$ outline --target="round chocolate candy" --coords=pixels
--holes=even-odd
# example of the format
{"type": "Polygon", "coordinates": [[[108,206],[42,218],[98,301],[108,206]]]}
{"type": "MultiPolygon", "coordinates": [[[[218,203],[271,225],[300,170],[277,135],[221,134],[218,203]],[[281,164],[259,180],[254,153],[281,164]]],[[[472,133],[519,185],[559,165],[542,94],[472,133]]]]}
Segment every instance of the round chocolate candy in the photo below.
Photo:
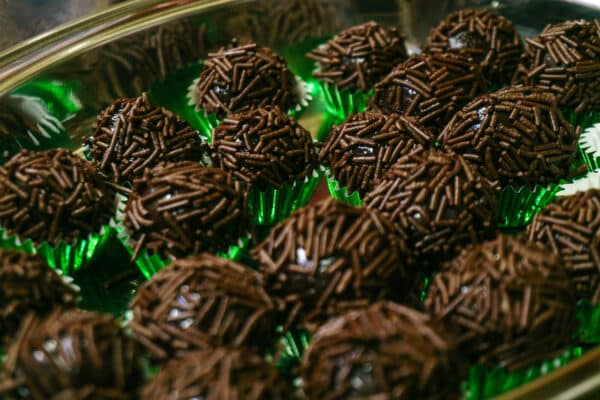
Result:
{"type": "Polygon", "coordinates": [[[352,311],[329,321],[318,330],[305,354],[301,369],[305,391],[309,398],[333,400],[340,399],[460,399],[460,370],[452,340],[425,314],[395,303],[383,302],[362,310],[352,311]]]}
{"type": "Polygon", "coordinates": [[[575,325],[575,293],[559,258],[539,245],[527,244],[516,239],[500,235],[495,240],[468,248],[445,266],[443,271],[436,275],[432,281],[424,305],[434,319],[446,321],[456,329],[464,352],[475,362],[512,369],[522,368],[551,356],[553,351],[562,351],[569,341],[575,325]]]}
{"type": "Polygon", "coordinates": [[[342,31],[322,46],[312,51],[307,56],[317,62],[317,68],[313,74],[315,78],[335,86],[340,90],[347,89],[351,92],[361,91],[368,92],[374,84],[388,74],[393,67],[407,58],[407,51],[405,46],[404,37],[396,28],[386,28],[372,21],[342,31]]]}
{"type": "Polygon", "coordinates": [[[127,203],[123,222],[132,243],[134,260],[143,251],[158,255],[162,258],[171,260],[204,251],[226,251],[230,245],[234,245],[245,231],[246,221],[246,197],[240,183],[234,180],[231,175],[219,169],[203,167],[199,163],[188,161],[176,163],[160,163],[155,168],[146,170],[142,178],[135,180],[135,187],[127,203]]]}
{"type": "Polygon", "coordinates": [[[175,162],[180,161],[199,161],[201,157],[201,140],[199,134],[184,121],[167,109],[153,105],[146,92],[137,98],[123,99],[117,100],[99,114],[91,136],[86,139],[90,156],[99,171],[116,183],[123,185],[142,175],[145,168],[151,168],[163,161],[175,162]]]}
{"type": "Polygon", "coordinates": [[[153,359],[164,361],[174,357],[181,357],[194,350],[204,350],[220,346],[243,346],[264,349],[271,344],[275,330],[275,304],[264,290],[262,276],[248,267],[225,259],[207,254],[178,260],[155,275],[138,290],[130,305],[133,317],[129,324],[137,339],[147,350],[153,359]]]}
{"type": "Polygon", "coordinates": [[[486,9],[464,9],[450,14],[436,27],[431,31],[427,40],[426,52],[442,54],[451,53],[456,53],[472,58],[481,65],[485,76],[493,83],[498,84],[510,82],[517,68],[523,47],[520,37],[512,22],[486,9]]]}
{"type": "Polygon", "coordinates": [[[72,243],[78,239],[85,239],[89,234],[99,232],[103,226],[108,224],[116,209],[115,192],[108,188],[92,166],[69,151],[62,150],[32,151],[22,150],[0,168],[0,226],[11,235],[17,235],[21,240],[30,239],[37,245],[47,242],[53,246],[61,241],[72,243]]]}

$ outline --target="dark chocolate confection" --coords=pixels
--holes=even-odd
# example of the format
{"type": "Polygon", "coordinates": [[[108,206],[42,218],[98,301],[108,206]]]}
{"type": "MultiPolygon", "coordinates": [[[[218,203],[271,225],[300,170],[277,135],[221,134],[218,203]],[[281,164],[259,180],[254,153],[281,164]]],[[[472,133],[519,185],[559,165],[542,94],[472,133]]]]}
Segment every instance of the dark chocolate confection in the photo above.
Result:
{"type": "Polygon", "coordinates": [[[236,400],[287,400],[293,397],[290,389],[274,367],[266,362],[257,354],[247,351],[220,348],[213,350],[193,352],[181,360],[174,360],[163,369],[142,392],[142,398],[157,400],[219,399],[236,400]]]}
{"type": "Polygon", "coordinates": [[[0,305],[0,345],[7,342],[15,336],[24,317],[30,312],[40,315],[48,314],[56,307],[70,308],[76,305],[78,294],[78,289],[70,284],[56,271],[51,269],[40,256],[14,250],[2,249],[0,253],[0,305]]]}
{"type": "Polygon", "coordinates": [[[142,175],[145,168],[151,168],[162,161],[199,161],[201,157],[201,136],[184,121],[167,109],[153,105],[146,92],[137,98],[123,99],[117,100],[99,114],[93,129],[93,135],[88,137],[86,141],[90,151],[90,155],[99,171],[110,178],[116,183],[125,184],[142,175]]]}
{"type": "Polygon", "coordinates": [[[8,349],[4,365],[5,378],[0,381],[0,398],[43,400],[54,399],[133,400],[137,398],[136,392],[142,381],[141,366],[141,354],[137,345],[132,339],[126,336],[112,316],[84,311],[66,311],[58,310],[43,321],[30,315],[24,322],[18,337],[8,349]]]}
{"type": "Polygon", "coordinates": [[[116,202],[114,192],[108,188],[92,166],[69,151],[61,150],[33,151],[23,150],[10,159],[4,166],[0,167],[0,226],[23,239],[31,239],[36,245],[47,242],[53,245],[60,241],[70,243],[80,238],[87,238],[88,234],[100,231],[103,225],[108,224],[116,209],[116,202]]]}
{"type": "Polygon", "coordinates": [[[423,127],[412,118],[408,118],[394,114],[388,116],[380,113],[369,111],[352,115],[343,123],[332,128],[330,133],[323,145],[319,156],[322,163],[330,169],[332,174],[342,187],[346,187],[349,193],[357,191],[363,196],[374,187],[374,181],[380,179],[399,158],[420,147],[428,147],[434,143],[435,137],[432,132],[423,127]]]}
{"type": "Polygon", "coordinates": [[[482,66],[484,75],[494,83],[510,82],[517,68],[523,47],[520,37],[512,22],[485,9],[465,9],[450,14],[435,28],[431,31],[427,41],[426,51],[433,53],[456,53],[471,57],[482,66]]]}
{"type": "Polygon", "coordinates": [[[415,282],[419,280],[418,273],[409,274],[404,264],[407,244],[394,235],[394,227],[377,212],[362,207],[356,208],[331,199],[327,199],[299,210],[290,217],[272,229],[268,237],[253,250],[253,256],[265,276],[267,289],[270,294],[282,299],[285,303],[287,319],[284,323],[287,328],[297,323],[313,332],[320,323],[349,309],[365,306],[379,299],[389,299],[408,300],[415,282]]]}
{"type": "Polygon", "coordinates": [[[453,343],[446,332],[442,333],[427,315],[396,303],[382,302],[365,309],[351,312],[331,320],[319,329],[308,348],[302,363],[302,373],[305,391],[309,399],[413,399],[417,400],[434,399],[460,399],[460,369],[457,364],[453,343]]]}
{"type": "Polygon", "coordinates": [[[287,111],[295,107],[301,101],[295,77],[288,69],[284,60],[270,49],[257,46],[254,42],[242,46],[222,48],[217,52],[209,53],[198,81],[193,89],[193,102],[201,109],[210,114],[216,114],[218,118],[224,118],[227,114],[244,112],[258,108],[276,105],[287,111]]]}
{"type": "Polygon", "coordinates": [[[580,113],[596,109],[600,106],[600,21],[581,21],[569,21],[554,25],[548,25],[538,37],[527,40],[523,62],[519,67],[515,78],[516,82],[539,87],[555,94],[561,107],[569,107],[580,113]]]}
{"type": "Polygon", "coordinates": [[[375,83],[387,75],[395,65],[403,61],[408,57],[403,36],[396,28],[386,28],[373,21],[342,31],[324,45],[306,55],[317,62],[317,68],[313,75],[318,79],[334,85],[339,89],[348,89],[352,92],[361,91],[368,92],[375,83]]]}
{"type": "Polygon", "coordinates": [[[502,188],[508,185],[531,187],[556,182],[571,175],[571,167],[576,156],[580,129],[574,127],[563,118],[553,96],[536,88],[518,86],[501,90],[492,94],[479,97],[463,108],[446,127],[439,137],[442,148],[455,151],[476,165],[482,175],[493,181],[498,181],[502,188]]]}
{"type": "Polygon", "coordinates": [[[521,368],[551,356],[553,351],[561,351],[568,342],[575,326],[575,293],[559,258],[546,250],[543,246],[527,244],[516,239],[500,235],[493,241],[470,247],[446,265],[443,271],[435,276],[431,283],[425,302],[426,307],[434,319],[447,321],[459,330],[459,340],[463,346],[463,351],[475,361],[494,366],[498,365],[510,369],[521,368]]]}
{"type": "Polygon", "coordinates": [[[218,166],[232,174],[237,179],[262,189],[273,187],[278,188],[284,183],[290,183],[311,174],[318,164],[317,157],[310,133],[297,123],[295,119],[285,114],[276,106],[270,110],[260,108],[243,113],[230,115],[213,130],[211,147],[214,163],[218,166]]]}
{"type": "Polygon", "coordinates": [[[435,150],[428,151],[418,150],[401,158],[388,172],[365,198],[364,202],[368,207],[382,211],[393,223],[401,236],[411,244],[411,252],[421,267],[426,269],[437,268],[440,262],[451,259],[469,244],[493,237],[497,216],[497,205],[494,186],[479,174],[476,169],[460,156],[435,150]]]}
{"type": "Polygon", "coordinates": [[[275,332],[275,304],[264,290],[262,276],[248,267],[213,255],[203,254],[195,257],[177,260],[155,275],[139,289],[130,306],[133,313],[133,319],[129,325],[138,340],[148,351],[152,358],[159,360],[167,360],[175,356],[180,357],[194,350],[204,350],[220,346],[249,346],[263,349],[271,343],[275,332]]]}
{"type": "Polygon", "coordinates": [[[572,280],[578,297],[590,299],[594,305],[600,301],[600,237],[598,233],[600,229],[600,189],[590,189],[584,192],[578,192],[574,195],[557,198],[544,209],[541,213],[536,215],[527,228],[527,237],[530,242],[542,244],[561,257],[566,269],[572,280]]]}
{"type": "Polygon", "coordinates": [[[439,132],[459,109],[480,94],[486,93],[488,84],[481,72],[481,68],[468,59],[457,55],[435,54],[428,55],[424,54],[413,56],[393,69],[394,70],[375,86],[375,93],[371,103],[374,108],[386,113],[395,113],[415,117],[419,123],[439,132]]]}
{"type": "Polygon", "coordinates": [[[235,181],[231,175],[219,169],[204,167],[195,162],[185,161],[177,163],[160,163],[155,168],[146,170],[143,177],[135,180],[135,187],[127,203],[123,224],[127,229],[134,248],[133,260],[137,257],[142,250],[157,254],[164,259],[173,259],[205,251],[214,252],[227,250],[230,245],[235,244],[246,229],[246,196],[239,182],[235,181]]]}

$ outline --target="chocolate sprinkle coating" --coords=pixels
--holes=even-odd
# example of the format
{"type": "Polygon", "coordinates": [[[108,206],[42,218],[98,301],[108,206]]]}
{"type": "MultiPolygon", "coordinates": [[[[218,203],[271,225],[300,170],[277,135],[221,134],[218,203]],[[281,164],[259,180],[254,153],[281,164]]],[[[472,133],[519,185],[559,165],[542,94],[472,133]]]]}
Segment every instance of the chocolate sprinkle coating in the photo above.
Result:
{"type": "Polygon", "coordinates": [[[403,239],[410,243],[412,255],[425,270],[437,268],[441,262],[451,259],[466,246],[493,237],[497,216],[497,206],[495,190],[491,183],[480,175],[475,168],[461,156],[434,150],[429,151],[419,150],[401,158],[388,172],[365,198],[364,202],[367,207],[379,210],[390,219],[403,239]]]}
{"type": "Polygon", "coordinates": [[[318,165],[317,157],[312,138],[309,132],[297,123],[295,119],[286,115],[277,106],[271,109],[260,108],[243,113],[230,115],[213,130],[211,147],[214,164],[229,172],[236,178],[262,190],[271,187],[278,188],[285,183],[291,183],[295,180],[308,176],[318,165]]]}
{"type": "Polygon", "coordinates": [[[313,332],[323,321],[350,309],[366,306],[379,299],[389,299],[408,300],[412,294],[410,290],[419,279],[418,274],[409,274],[404,264],[404,254],[408,245],[395,236],[393,226],[377,212],[362,207],[356,208],[330,198],[301,209],[272,229],[268,237],[253,250],[252,254],[265,278],[267,290],[273,296],[282,299],[285,305],[287,319],[284,323],[285,328],[298,324],[313,332]]]}
{"type": "Polygon", "coordinates": [[[78,289],[70,284],[56,271],[50,268],[39,255],[34,255],[18,251],[6,249],[0,249],[0,303],[2,307],[0,311],[0,345],[5,344],[16,335],[22,321],[29,312],[42,316],[48,314],[56,307],[69,308],[75,307],[78,295],[78,289]]]}
{"type": "Polygon", "coordinates": [[[305,391],[310,399],[334,400],[339,399],[413,399],[417,400],[434,399],[460,399],[460,368],[457,363],[453,343],[448,334],[443,334],[427,315],[396,303],[382,302],[362,310],[350,312],[323,325],[315,335],[303,359],[302,370],[305,391]]]}
{"type": "Polygon", "coordinates": [[[108,224],[116,209],[115,193],[108,188],[92,166],[67,150],[33,151],[22,150],[9,160],[4,166],[0,167],[0,225],[11,234],[17,235],[23,239],[30,239],[37,245],[45,242],[54,245],[60,241],[72,243],[77,239],[86,239],[88,234],[100,232],[101,227],[108,224]]]}
{"type": "Polygon", "coordinates": [[[364,24],[352,27],[341,32],[322,46],[309,53],[307,57],[317,62],[317,68],[313,74],[315,78],[334,85],[340,90],[347,89],[353,92],[360,90],[367,93],[374,84],[387,75],[395,65],[403,61],[408,57],[403,35],[395,28],[386,28],[372,21],[364,24]]]}
{"type": "Polygon", "coordinates": [[[93,160],[98,170],[118,184],[125,184],[142,175],[145,168],[151,168],[162,161],[199,161],[201,157],[201,140],[199,134],[184,121],[167,109],[153,105],[146,92],[137,98],[121,99],[115,101],[98,115],[93,131],[93,135],[87,138],[86,143],[89,148],[90,156],[93,160]]]}
{"type": "Polygon", "coordinates": [[[470,59],[450,54],[423,54],[413,56],[401,64],[397,65],[384,79],[375,85],[375,93],[371,103],[374,109],[390,114],[395,113],[415,117],[419,123],[437,132],[441,131],[446,124],[463,106],[477,96],[487,92],[488,83],[483,76],[479,65],[473,63],[470,59]]]}
{"type": "Polygon", "coordinates": [[[507,88],[489,95],[481,96],[463,108],[446,127],[438,138],[442,148],[455,151],[476,165],[482,175],[493,181],[498,181],[502,188],[508,185],[532,187],[556,182],[571,175],[571,169],[577,153],[577,143],[580,133],[580,127],[576,128],[566,121],[557,107],[554,96],[537,88],[517,86],[507,88]]]}
{"type": "Polygon", "coordinates": [[[204,350],[220,346],[247,346],[262,349],[271,344],[275,330],[275,304],[264,290],[262,276],[248,267],[213,255],[204,254],[195,257],[177,260],[152,277],[152,279],[141,286],[130,305],[134,318],[129,324],[137,339],[146,349],[153,359],[164,361],[174,357],[181,357],[194,350],[204,350]]]}
{"type": "Polygon", "coordinates": [[[458,331],[462,349],[473,361],[493,366],[499,365],[511,370],[521,368],[550,357],[553,351],[562,351],[575,327],[575,293],[559,258],[540,246],[526,243],[510,237],[500,235],[495,240],[468,248],[445,266],[444,270],[433,278],[424,305],[434,319],[450,322],[458,331]]]}
{"type": "Polygon", "coordinates": [[[375,181],[380,179],[399,158],[406,155],[419,148],[432,146],[436,138],[431,131],[423,127],[412,118],[407,118],[396,114],[386,115],[376,112],[368,111],[352,115],[340,125],[333,126],[329,135],[323,144],[319,156],[322,163],[329,168],[332,174],[342,187],[346,187],[349,193],[356,191],[362,196],[372,189],[375,181]]]}
{"type": "Polygon", "coordinates": [[[142,250],[157,254],[164,259],[173,259],[207,251],[211,252],[226,251],[230,245],[237,244],[238,239],[244,234],[246,226],[246,193],[239,182],[235,181],[231,175],[221,169],[204,167],[195,162],[186,161],[175,163],[160,163],[155,168],[146,170],[143,177],[135,180],[135,187],[127,202],[123,224],[126,228],[134,248],[133,259],[137,258],[142,250]]]}
{"type": "Polygon", "coordinates": [[[563,260],[566,269],[574,285],[578,297],[591,300],[593,304],[597,304],[600,300],[600,237],[598,233],[600,229],[600,189],[590,189],[584,192],[578,192],[574,195],[557,198],[544,209],[541,213],[537,214],[527,228],[526,238],[531,242],[544,245],[563,260]]]}
{"type": "Polygon", "coordinates": [[[431,31],[427,41],[426,52],[442,54],[455,53],[470,57],[480,64],[486,77],[494,83],[500,84],[510,81],[518,66],[523,47],[520,37],[512,22],[485,9],[464,9],[450,14],[436,27],[431,31]]]}
{"type": "Polygon", "coordinates": [[[20,334],[8,349],[4,365],[5,378],[0,381],[0,394],[1,398],[42,400],[55,399],[133,400],[137,398],[135,393],[142,381],[141,366],[141,354],[136,343],[124,334],[113,317],[92,312],[82,311],[66,311],[58,310],[44,320],[30,316],[24,321],[20,334]]]}
{"type": "Polygon", "coordinates": [[[252,42],[241,46],[222,48],[214,53],[209,53],[200,76],[192,93],[193,101],[198,108],[221,119],[232,113],[239,113],[263,107],[277,106],[287,111],[293,109],[301,101],[295,77],[288,69],[284,60],[270,49],[258,46],[252,42]]]}
{"type": "Polygon", "coordinates": [[[181,360],[174,360],[163,369],[142,392],[141,397],[145,399],[162,400],[214,399],[241,400],[286,400],[293,397],[290,389],[274,367],[265,362],[262,357],[252,352],[220,348],[214,350],[193,352],[181,360]]]}
{"type": "Polygon", "coordinates": [[[522,64],[519,65],[514,81],[528,85],[537,86],[542,89],[554,93],[557,97],[560,107],[568,107],[574,109],[578,114],[600,108],[600,20],[588,21],[579,21],[569,21],[554,25],[548,25],[538,37],[526,40],[526,46],[522,64]]]}

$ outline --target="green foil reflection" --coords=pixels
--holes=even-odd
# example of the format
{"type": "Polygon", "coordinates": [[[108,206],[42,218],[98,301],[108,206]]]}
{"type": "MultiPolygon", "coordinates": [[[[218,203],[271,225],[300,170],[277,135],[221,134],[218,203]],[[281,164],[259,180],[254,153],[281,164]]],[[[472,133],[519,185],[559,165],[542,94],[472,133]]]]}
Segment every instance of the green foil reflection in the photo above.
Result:
{"type": "Polygon", "coordinates": [[[342,187],[336,179],[332,176],[326,173],[326,180],[330,195],[335,199],[347,204],[354,206],[361,206],[363,203],[358,192],[348,193],[347,187],[342,187]]]}
{"type": "Polygon", "coordinates": [[[373,94],[373,91],[366,93],[359,91],[352,93],[347,89],[339,90],[335,85],[323,82],[321,82],[320,85],[321,90],[325,104],[327,113],[333,116],[337,122],[343,121],[352,113],[356,113],[365,111],[368,105],[368,101],[373,94]]]}
{"type": "Polygon", "coordinates": [[[525,187],[519,189],[509,186],[501,190],[498,194],[498,226],[501,228],[515,228],[524,226],[538,213],[547,205],[551,202],[559,190],[559,186],[551,183],[548,187],[544,187],[537,185],[533,190],[525,187]]]}

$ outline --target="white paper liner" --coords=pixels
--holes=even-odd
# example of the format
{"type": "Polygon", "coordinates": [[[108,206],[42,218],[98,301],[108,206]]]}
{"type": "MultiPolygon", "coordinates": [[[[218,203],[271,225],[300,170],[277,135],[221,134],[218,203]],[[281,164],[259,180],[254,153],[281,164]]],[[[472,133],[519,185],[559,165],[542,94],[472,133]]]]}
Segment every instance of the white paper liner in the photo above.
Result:
{"type": "Polygon", "coordinates": [[[600,189],[600,171],[596,171],[588,174],[584,177],[569,183],[560,185],[560,189],[556,196],[563,197],[573,195],[578,192],[585,191],[589,189],[600,189]]]}

